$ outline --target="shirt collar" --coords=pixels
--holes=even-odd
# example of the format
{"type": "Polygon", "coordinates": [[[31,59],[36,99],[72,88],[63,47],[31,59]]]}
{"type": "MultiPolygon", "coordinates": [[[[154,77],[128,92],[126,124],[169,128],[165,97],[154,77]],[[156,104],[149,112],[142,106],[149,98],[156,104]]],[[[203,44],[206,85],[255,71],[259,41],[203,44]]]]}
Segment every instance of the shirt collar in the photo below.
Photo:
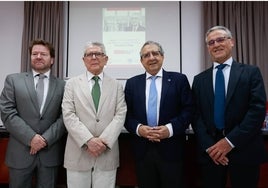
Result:
{"type": "MultiPolygon", "coordinates": [[[[223,64],[227,64],[228,68],[229,67],[232,65],[233,59],[231,56],[230,58],[226,60],[223,64]]],[[[213,68],[215,69],[217,65],[218,67],[219,63],[215,62],[213,62],[213,68]]]]}
{"type": "MultiPolygon", "coordinates": [[[[154,76],[160,77],[162,77],[163,73],[163,70],[162,69],[155,75],[154,76]]],[[[150,78],[151,77],[154,75],[152,75],[147,72],[146,73],[146,80],[150,78]]]]}
{"type": "MultiPolygon", "coordinates": [[[[50,76],[50,74],[51,70],[49,70],[46,72],[42,74],[46,75],[47,78],[51,77],[50,76]]],[[[36,70],[32,70],[33,74],[34,78],[35,77],[41,73],[34,71],[36,70]]]]}
{"type": "Polygon", "coordinates": [[[104,74],[102,71],[99,75],[94,75],[90,72],[88,71],[86,72],[88,81],[90,81],[91,80],[93,76],[97,76],[101,79],[99,80],[103,80],[104,74]]]}

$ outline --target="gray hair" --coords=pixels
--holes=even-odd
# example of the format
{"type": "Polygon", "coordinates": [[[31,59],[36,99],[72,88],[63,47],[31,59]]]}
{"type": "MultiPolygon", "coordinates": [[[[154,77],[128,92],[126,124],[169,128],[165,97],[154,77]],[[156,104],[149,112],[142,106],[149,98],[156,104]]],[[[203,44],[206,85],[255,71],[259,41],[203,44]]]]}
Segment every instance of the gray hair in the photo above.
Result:
{"type": "Polygon", "coordinates": [[[163,56],[164,55],[164,51],[162,47],[158,42],[152,41],[149,41],[145,42],[140,51],[140,56],[141,58],[143,54],[142,53],[142,49],[147,45],[154,45],[158,46],[159,53],[163,56]]]}
{"type": "Polygon", "coordinates": [[[230,38],[232,38],[232,34],[230,30],[227,28],[223,26],[215,26],[211,28],[206,32],[205,41],[208,42],[207,39],[208,35],[212,32],[216,30],[221,30],[225,31],[227,36],[225,37],[230,38]]]}
{"type": "Polygon", "coordinates": [[[104,53],[106,56],[106,50],[104,44],[99,42],[89,42],[85,45],[84,50],[84,57],[86,53],[88,48],[94,46],[100,47],[103,54],[104,53]]]}

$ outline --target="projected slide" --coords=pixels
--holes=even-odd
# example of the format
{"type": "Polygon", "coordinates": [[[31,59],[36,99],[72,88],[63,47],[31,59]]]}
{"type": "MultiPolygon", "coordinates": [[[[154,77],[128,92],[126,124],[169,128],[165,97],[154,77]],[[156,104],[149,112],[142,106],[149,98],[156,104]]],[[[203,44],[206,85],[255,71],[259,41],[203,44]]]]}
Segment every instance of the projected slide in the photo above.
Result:
{"type": "Polygon", "coordinates": [[[165,51],[165,61],[163,66],[166,70],[179,71],[180,67],[180,46],[179,37],[178,2],[168,1],[145,1],[147,2],[133,1],[70,1],[68,40],[68,57],[66,65],[66,74],[69,78],[80,74],[86,70],[82,60],[85,44],[90,41],[98,41],[104,43],[109,59],[104,71],[110,76],[121,80],[126,79],[138,74],[144,73],[144,69],[141,63],[139,54],[142,46],[147,40],[151,40],[159,42],[163,47],[165,51]]]}
{"type": "Polygon", "coordinates": [[[140,64],[139,50],[145,41],[145,33],[146,29],[145,22],[145,8],[103,8],[103,43],[105,44],[107,53],[109,56],[109,65],[129,65],[140,64]]]}

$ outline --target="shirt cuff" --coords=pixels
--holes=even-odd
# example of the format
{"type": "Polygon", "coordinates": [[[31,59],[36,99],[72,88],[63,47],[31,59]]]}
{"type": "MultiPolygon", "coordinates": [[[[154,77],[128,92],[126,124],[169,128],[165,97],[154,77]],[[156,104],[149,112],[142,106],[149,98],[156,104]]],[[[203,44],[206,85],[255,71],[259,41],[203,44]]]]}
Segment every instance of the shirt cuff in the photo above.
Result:
{"type": "Polygon", "coordinates": [[[137,128],[136,129],[136,133],[139,137],[140,136],[138,131],[139,127],[143,124],[138,124],[137,128]]]}
{"type": "Polygon", "coordinates": [[[231,146],[233,149],[235,147],[227,137],[225,137],[226,140],[231,146]]]}
{"type": "Polygon", "coordinates": [[[168,129],[169,131],[169,138],[173,136],[173,130],[172,125],[173,124],[169,123],[165,125],[168,129]]]}

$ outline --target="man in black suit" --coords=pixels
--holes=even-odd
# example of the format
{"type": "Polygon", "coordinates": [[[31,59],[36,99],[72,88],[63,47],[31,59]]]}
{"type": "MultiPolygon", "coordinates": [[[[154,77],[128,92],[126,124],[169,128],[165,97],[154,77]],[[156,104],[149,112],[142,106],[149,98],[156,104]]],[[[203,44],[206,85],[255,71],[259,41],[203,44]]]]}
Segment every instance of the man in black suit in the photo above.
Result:
{"type": "Polygon", "coordinates": [[[142,47],[140,52],[141,62],[147,73],[135,76],[127,80],[125,88],[125,95],[127,106],[127,115],[125,127],[134,137],[133,141],[136,166],[136,170],[138,182],[138,186],[142,188],[161,188],[182,187],[182,182],[183,148],[185,137],[185,131],[188,127],[193,115],[193,104],[192,95],[187,77],[183,74],[174,72],[168,72],[162,69],[162,65],[164,60],[164,51],[159,43],[151,41],[147,41],[142,47]],[[151,112],[149,103],[153,101],[150,97],[150,87],[153,82],[153,78],[155,78],[156,91],[157,95],[155,102],[152,103],[156,105],[155,121],[151,123],[148,112],[151,112]]]}
{"type": "Polygon", "coordinates": [[[229,173],[232,187],[241,188],[256,188],[258,183],[260,168],[260,164],[266,160],[266,154],[263,141],[261,129],[265,114],[265,109],[266,97],[263,80],[260,71],[256,66],[252,66],[236,62],[232,57],[232,49],[234,45],[234,40],[230,31],[226,27],[220,26],[215,26],[207,31],[206,38],[207,48],[213,63],[212,67],[197,75],[194,79],[192,88],[196,102],[196,115],[193,124],[193,128],[199,144],[199,154],[203,179],[203,187],[208,188],[224,188],[226,184],[227,172],[229,173]],[[214,95],[217,66],[221,64],[226,64],[222,71],[224,76],[225,88],[222,92],[225,97],[225,107],[222,120],[217,121],[216,115],[217,111],[213,111],[219,107],[214,105],[214,95]],[[218,127],[221,122],[223,127],[218,127]]]}
{"type": "Polygon", "coordinates": [[[32,70],[28,72],[11,74],[6,77],[4,88],[0,97],[0,102],[1,118],[10,135],[7,149],[5,162],[9,168],[9,184],[10,188],[28,188],[32,187],[32,178],[35,173],[36,187],[43,188],[51,188],[56,187],[58,170],[59,165],[63,164],[64,144],[63,136],[66,132],[62,117],[61,107],[61,103],[63,96],[65,81],[57,78],[51,74],[51,67],[54,63],[55,51],[53,46],[49,42],[40,39],[32,41],[29,51],[31,58],[31,66],[32,70]],[[43,81],[42,99],[38,100],[37,89],[41,82],[38,81],[44,74],[43,81]]]}

